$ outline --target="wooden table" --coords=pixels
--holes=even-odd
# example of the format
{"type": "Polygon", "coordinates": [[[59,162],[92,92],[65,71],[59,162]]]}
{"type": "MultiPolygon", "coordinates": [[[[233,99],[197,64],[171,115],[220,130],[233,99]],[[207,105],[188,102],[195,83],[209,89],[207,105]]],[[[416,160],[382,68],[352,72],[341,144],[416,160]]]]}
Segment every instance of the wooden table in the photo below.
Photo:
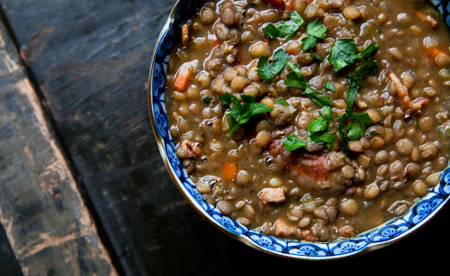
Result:
{"type": "Polygon", "coordinates": [[[262,273],[273,267],[281,271],[303,273],[308,270],[341,272],[355,270],[357,264],[369,267],[371,271],[388,268],[391,263],[397,266],[418,266],[444,260],[441,248],[450,247],[449,230],[450,207],[446,207],[430,223],[402,242],[352,259],[322,264],[287,260],[263,254],[240,243],[225,235],[201,218],[180,194],[166,172],[155,143],[147,112],[147,83],[149,64],[154,43],[174,1],[140,0],[39,0],[0,0],[0,86],[0,223],[0,275],[241,275],[262,273]],[[409,262],[398,262],[406,257],[409,262]]]}

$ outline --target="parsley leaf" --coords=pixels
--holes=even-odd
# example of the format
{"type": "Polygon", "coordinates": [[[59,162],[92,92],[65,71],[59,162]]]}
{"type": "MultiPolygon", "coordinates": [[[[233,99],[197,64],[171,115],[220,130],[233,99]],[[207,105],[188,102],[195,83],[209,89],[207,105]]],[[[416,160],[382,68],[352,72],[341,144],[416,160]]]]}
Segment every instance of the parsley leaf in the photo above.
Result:
{"type": "Polygon", "coordinates": [[[293,71],[289,73],[284,81],[284,84],[289,87],[292,87],[306,90],[301,94],[307,96],[312,99],[315,103],[321,107],[325,105],[332,106],[332,101],[326,96],[318,92],[311,88],[308,81],[302,74],[297,65],[289,62],[288,64],[293,71]]]}
{"type": "Polygon", "coordinates": [[[309,87],[308,86],[302,94],[308,96],[312,100],[318,105],[321,107],[324,106],[332,106],[333,104],[331,99],[324,95],[309,87]]]}
{"type": "MultiPolygon", "coordinates": [[[[310,50],[315,47],[316,43],[317,43],[317,39],[324,39],[326,36],[327,27],[324,27],[321,22],[319,18],[316,18],[315,20],[311,22],[307,25],[306,32],[309,36],[305,37],[301,40],[301,47],[303,51],[307,51],[310,50]]],[[[315,57],[319,57],[316,54],[315,57]]]]}
{"type": "Polygon", "coordinates": [[[326,79],[324,87],[329,90],[333,92],[336,92],[337,91],[335,87],[332,83],[327,80],[326,79]]]}
{"type": "Polygon", "coordinates": [[[350,77],[349,83],[349,87],[347,93],[347,108],[350,109],[352,108],[357,94],[360,88],[363,79],[363,75],[367,74],[372,76],[377,74],[378,70],[377,64],[374,60],[369,59],[360,67],[348,76],[350,77]]]}
{"type": "Polygon", "coordinates": [[[223,105],[227,106],[231,105],[231,109],[224,113],[231,115],[227,118],[230,129],[227,135],[232,135],[239,126],[248,122],[252,116],[272,111],[273,109],[266,105],[261,103],[257,103],[254,97],[247,95],[242,95],[241,98],[245,103],[241,103],[238,98],[228,92],[227,92],[219,97],[223,105]]]}
{"type": "Polygon", "coordinates": [[[347,112],[340,117],[340,122],[338,126],[338,131],[341,138],[342,145],[344,153],[349,157],[350,152],[348,148],[348,142],[358,140],[365,135],[365,129],[374,124],[370,117],[367,113],[359,112],[353,112],[347,108],[347,112]]]}
{"type": "Polygon", "coordinates": [[[349,87],[347,93],[347,109],[351,110],[353,106],[357,94],[360,88],[362,81],[362,77],[354,77],[349,79],[349,87]]]}
{"type": "Polygon", "coordinates": [[[333,66],[334,70],[337,72],[341,71],[342,69],[355,62],[355,60],[360,59],[369,58],[374,55],[380,46],[372,42],[361,54],[356,54],[357,47],[353,39],[338,39],[335,44],[331,49],[328,59],[333,66]]]}
{"type": "Polygon", "coordinates": [[[362,53],[358,55],[357,54],[357,58],[368,58],[374,55],[376,52],[380,47],[380,45],[375,44],[377,43],[372,42],[366,49],[364,49],[362,53]]]}
{"type": "Polygon", "coordinates": [[[234,96],[228,92],[225,93],[219,96],[219,98],[223,105],[228,106],[230,106],[231,102],[231,101],[234,96]]]}
{"type": "Polygon", "coordinates": [[[290,20],[283,21],[279,23],[276,25],[272,24],[268,24],[267,26],[263,28],[263,33],[265,37],[272,38],[282,37],[286,40],[289,40],[295,33],[304,22],[304,20],[298,13],[294,12],[290,14],[290,20]]]}
{"type": "Polygon", "coordinates": [[[286,86],[291,87],[303,89],[305,89],[309,86],[309,82],[303,75],[296,64],[295,64],[288,62],[288,64],[292,70],[292,72],[288,73],[284,82],[286,86]]]}
{"type": "Polygon", "coordinates": [[[329,129],[330,123],[333,119],[333,117],[331,114],[331,108],[328,106],[324,106],[322,109],[323,113],[320,113],[320,117],[311,120],[307,127],[308,129],[308,135],[310,140],[315,143],[320,144],[325,144],[329,149],[334,142],[336,138],[334,134],[328,133],[329,129]]]}
{"type": "Polygon", "coordinates": [[[283,49],[280,49],[274,53],[272,62],[269,62],[269,58],[265,56],[260,56],[257,66],[257,70],[256,70],[260,75],[261,79],[268,80],[272,79],[274,77],[279,73],[280,73],[289,60],[290,58],[289,54],[283,49]]]}
{"type": "Polygon", "coordinates": [[[284,106],[289,106],[289,102],[288,104],[283,98],[281,98],[277,100],[278,103],[284,106]]]}
{"type": "Polygon", "coordinates": [[[202,98],[202,100],[205,104],[209,104],[212,100],[212,98],[207,96],[206,96],[202,98]]]}
{"type": "Polygon", "coordinates": [[[287,151],[293,151],[305,146],[307,145],[306,141],[299,139],[296,135],[292,134],[290,135],[288,135],[284,141],[284,145],[287,151]]]}
{"type": "Polygon", "coordinates": [[[265,37],[273,39],[274,38],[276,38],[280,36],[280,32],[278,28],[273,24],[267,24],[263,29],[263,33],[265,37]]]}
{"type": "Polygon", "coordinates": [[[316,44],[318,39],[312,36],[305,36],[301,41],[301,48],[303,51],[307,51],[313,49],[316,44]]]}
{"type": "Polygon", "coordinates": [[[326,36],[327,27],[323,27],[322,23],[320,19],[321,18],[316,18],[316,19],[308,24],[306,29],[306,33],[311,36],[322,39],[324,39],[326,36]]]}
{"type": "Polygon", "coordinates": [[[338,39],[335,44],[331,49],[328,59],[331,64],[336,72],[340,71],[344,68],[353,63],[356,58],[356,50],[357,48],[355,44],[353,39],[338,39]]]}

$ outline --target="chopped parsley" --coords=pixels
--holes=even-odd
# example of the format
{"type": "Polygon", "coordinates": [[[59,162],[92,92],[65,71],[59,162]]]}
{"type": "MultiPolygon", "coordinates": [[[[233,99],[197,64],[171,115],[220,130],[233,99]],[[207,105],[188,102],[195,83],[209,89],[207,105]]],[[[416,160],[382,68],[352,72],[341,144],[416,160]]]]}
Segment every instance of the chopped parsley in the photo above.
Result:
{"type": "Polygon", "coordinates": [[[269,80],[273,78],[279,73],[280,73],[290,59],[290,56],[284,49],[280,49],[274,53],[272,62],[269,62],[269,58],[263,55],[259,57],[259,60],[257,66],[257,71],[262,79],[267,80],[269,80]]]}
{"type": "MultiPolygon", "coordinates": [[[[308,35],[301,40],[301,47],[303,51],[306,51],[310,50],[315,47],[316,44],[318,39],[324,39],[326,36],[327,27],[323,26],[321,20],[317,17],[315,20],[311,22],[307,25],[306,32],[308,35]]],[[[317,55],[314,56],[318,57],[317,55]]]]}
{"type": "Polygon", "coordinates": [[[212,100],[213,98],[206,96],[202,98],[202,100],[205,104],[209,104],[212,100]]]}
{"type": "Polygon", "coordinates": [[[272,24],[268,24],[267,26],[263,28],[263,32],[264,36],[272,39],[275,38],[282,37],[286,40],[289,40],[295,33],[304,22],[304,20],[298,13],[294,12],[290,14],[290,20],[283,21],[279,23],[276,25],[272,24]]]}
{"type": "Polygon", "coordinates": [[[356,58],[356,50],[357,48],[355,44],[353,39],[338,39],[335,44],[331,49],[328,59],[331,64],[336,72],[340,71],[344,68],[353,63],[356,58]]]}
{"type": "Polygon", "coordinates": [[[307,96],[320,107],[327,106],[332,106],[333,104],[331,99],[315,90],[308,86],[302,94],[307,96]]]}
{"type": "Polygon", "coordinates": [[[326,79],[324,87],[329,90],[333,92],[336,92],[337,91],[335,87],[332,83],[327,80],[326,79]]]}
{"type": "Polygon", "coordinates": [[[329,106],[325,106],[322,108],[323,114],[321,111],[319,117],[312,120],[307,126],[309,139],[313,142],[319,144],[325,144],[329,148],[331,147],[337,137],[333,134],[328,133],[329,129],[330,123],[333,119],[333,117],[331,114],[331,109],[329,106]]]}
{"type": "Polygon", "coordinates": [[[291,135],[287,135],[286,139],[284,141],[284,145],[287,151],[293,151],[303,147],[307,145],[306,141],[299,139],[296,135],[292,134],[291,135]]]}
{"type": "Polygon", "coordinates": [[[293,71],[287,74],[284,84],[289,87],[297,88],[306,90],[301,94],[308,97],[321,107],[326,105],[328,106],[332,106],[332,102],[331,99],[324,95],[311,88],[308,81],[302,74],[297,65],[289,62],[288,64],[293,71]]]}
{"type": "Polygon", "coordinates": [[[282,98],[281,98],[277,100],[278,103],[284,106],[289,106],[289,104],[282,98]]]}
{"type": "Polygon", "coordinates": [[[338,131],[341,138],[343,150],[346,155],[350,154],[348,147],[348,142],[358,140],[365,135],[365,129],[374,124],[370,117],[367,113],[359,112],[352,112],[351,110],[347,109],[346,113],[342,114],[340,119],[340,123],[338,126],[338,131]]]}
{"type": "Polygon", "coordinates": [[[315,46],[317,42],[317,38],[310,36],[305,36],[301,41],[301,47],[303,51],[307,51],[310,50],[315,47],[315,46]]]}
{"type": "Polygon", "coordinates": [[[363,78],[364,75],[371,75],[373,76],[377,74],[378,70],[377,63],[371,59],[369,59],[364,62],[364,64],[348,76],[350,77],[349,82],[349,87],[347,93],[347,108],[350,109],[352,108],[358,92],[360,88],[363,78]]]}
{"type": "Polygon", "coordinates": [[[331,64],[336,72],[340,71],[351,64],[352,64],[358,59],[368,58],[372,56],[379,49],[379,45],[372,43],[360,54],[356,54],[357,48],[356,44],[355,44],[353,39],[338,39],[335,44],[331,49],[328,59],[331,64]]]}
{"type": "Polygon", "coordinates": [[[232,135],[236,131],[239,126],[244,124],[248,122],[250,118],[256,115],[272,111],[272,108],[264,104],[256,102],[254,97],[247,95],[241,95],[241,99],[245,102],[241,103],[238,98],[228,92],[227,92],[219,97],[223,105],[230,107],[232,108],[224,113],[229,115],[228,122],[230,129],[227,135],[232,135]]]}
{"type": "Polygon", "coordinates": [[[293,71],[288,73],[284,82],[286,86],[291,87],[303,89],[305,89],[310,86],[308,81],[303,75],[296,64],[295,64],[288,62],[289,67],[293,70],[293,71]]]}

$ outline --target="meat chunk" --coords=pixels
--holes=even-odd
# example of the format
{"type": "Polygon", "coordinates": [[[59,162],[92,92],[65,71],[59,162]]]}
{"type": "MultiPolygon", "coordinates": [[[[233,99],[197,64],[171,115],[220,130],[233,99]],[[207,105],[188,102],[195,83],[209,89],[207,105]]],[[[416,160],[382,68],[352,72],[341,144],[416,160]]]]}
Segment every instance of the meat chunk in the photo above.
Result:
{"type": "Polygon", "coordinates": [[[279,187],[275,188],[266,188],[262,189],[259,195],[259,200],[263,203],[265,204],[270,203],[281,203],[285,201],[286,200],[285,193],[287,191],[287,187],[279,187]]]}
{"type": "Polygon", "coordinates": [[[268,152],[274,157],[282,156],[285,163],[285,169],[295,180],[299,187],[328,195],[336,195],[344,192],[349,187],[352,185],[354,179],[348,179],[344,177],[340,171],[340,167],[348,163],[346,159],[341,157],[341,155],[334,152],[326,153],[322,152],[314,153],[308,153],[304,151],[300,152],[294,152],[289,155],[284,156],[282,145],[283,143],[279,140],[274,140],[268,147],[268,152]]]}
{"type": "Polygon", "coordinates": [[[189,140],[183,140],[178,146],[176,150],[176,154],[180,159],[184,159],[196,157],[201,155],[201,149],[198,144],[189,140]]]}
{"type": "Polygon", "coordinates": [[[279,219],[275,222],[274,227],[275,235],[280,236],[289,236],[293,234],[295,230],[295,228],[286,223],[284,220],[279,219]]]}
{"type": "Polygon", "coordinates": [[[189,31],[188,26],[187,24],[183,24],[181,28],[182,44],[185,47],[187,47],[189,43],[189,31]]]}

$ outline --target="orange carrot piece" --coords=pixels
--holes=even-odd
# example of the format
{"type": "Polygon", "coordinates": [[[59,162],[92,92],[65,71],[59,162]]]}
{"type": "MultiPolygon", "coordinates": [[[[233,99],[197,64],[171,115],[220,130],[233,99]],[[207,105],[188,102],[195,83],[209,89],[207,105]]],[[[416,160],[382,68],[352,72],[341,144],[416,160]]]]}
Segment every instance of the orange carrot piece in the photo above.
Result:
{"type": "Polygon", "coordinates": [[[235,162],[231,161],[224,162],[221,169],[223,179],[226,180],[230,181],[235,179],[237,174],[237,167],[235,162]]]}
{"type": "Polygon", "coordinates": [[[192,73],[190,69],[190,66],[186,64],[183,64],[179,69],[177,73],[173,84],[175,89],[181,92],[184,92],[186,89],[192,73]]]}
{"type": "Polygon", "coordinates": [[[290,1],[288,2],[287,3],[287,9],[289,12],[293,12],[294,10],[294,1],[290,1]]]}

